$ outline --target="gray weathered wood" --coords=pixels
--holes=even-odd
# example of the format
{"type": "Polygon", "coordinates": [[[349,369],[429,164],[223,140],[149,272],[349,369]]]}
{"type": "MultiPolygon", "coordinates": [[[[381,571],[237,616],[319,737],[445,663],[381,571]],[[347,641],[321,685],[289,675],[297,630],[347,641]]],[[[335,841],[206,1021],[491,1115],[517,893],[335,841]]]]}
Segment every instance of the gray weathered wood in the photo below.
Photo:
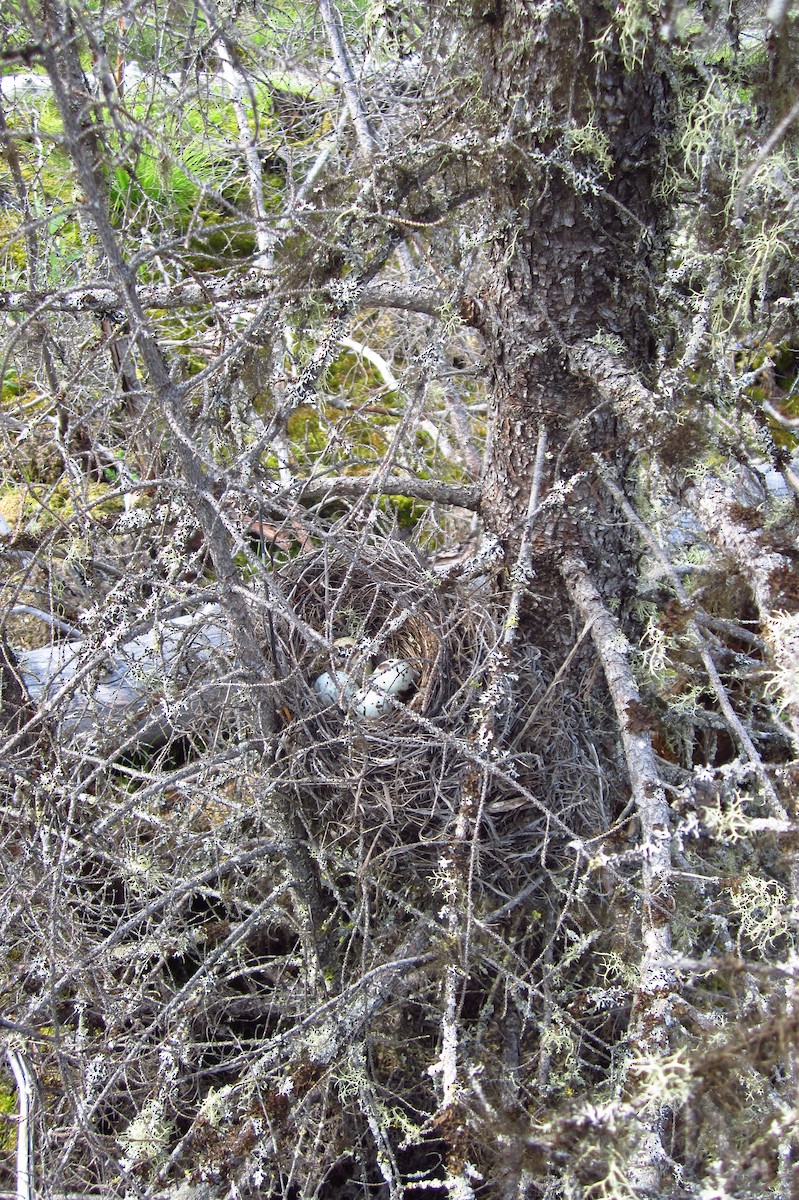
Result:
{"type": "Polygon", "coordinates": [[[217,605],[207,605],[194,612],[157,622],[151,629],[110,649],[96,647],[87,639],[69,639],[40,648],[16,651],[23,683],[32,702],[57,728],[61,738],[95,744],[132,739],[134,743],[158,742],[169,736],[177,720],[185,728],[187,715],[207,714],[223,702],[227,687],[221,681],[230,640],[217,605]]]}

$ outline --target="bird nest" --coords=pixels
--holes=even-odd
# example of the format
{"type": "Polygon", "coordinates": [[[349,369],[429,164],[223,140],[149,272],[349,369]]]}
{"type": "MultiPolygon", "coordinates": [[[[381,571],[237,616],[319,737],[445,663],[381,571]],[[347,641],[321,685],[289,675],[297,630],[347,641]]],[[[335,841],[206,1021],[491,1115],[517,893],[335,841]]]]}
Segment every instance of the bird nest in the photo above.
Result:
{"type": "Polygon", "coordinates": [[[278,578],[292,618],[277,635],[278,707],[286,720],[282,772],[307,816],[330,821],[343,807],[350,821],[354,810],[399,827],[422,826],[455,810],[458,779],[464,764],[462,752],[481,675],[493,641],[490,623],[483,609],[457,602],[450,587],[440,585],[408,547],[390,539],[376,548],[344,542],[298,557],[281,568],[278,578]],[[407,685],[384,695],[377,714],[362,700],[382,674],[385,661],[399,669],[407,685]]]}

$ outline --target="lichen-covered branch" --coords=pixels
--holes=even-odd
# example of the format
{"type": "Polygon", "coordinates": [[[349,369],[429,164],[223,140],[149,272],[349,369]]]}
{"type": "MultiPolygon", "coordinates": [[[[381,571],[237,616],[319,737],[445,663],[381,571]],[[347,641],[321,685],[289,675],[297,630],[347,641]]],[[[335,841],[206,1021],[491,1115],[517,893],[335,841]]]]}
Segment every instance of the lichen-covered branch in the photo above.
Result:
{"type": "MultiPolygon", "coordinates": [[[[710,538],[734,560],[752,592],[760,621],[762,636],[768,644],[779,674],[790,677],[790,663],[786,661],[786,647],[791,657],[799,626],[799,590],[797,584],[795,552],[790,545],[782,546],[762,529],[760,519],[722,480],[704,473],[687,492],[687,500],[710,538]]],[[[796,742],[799,746],[799,701],[789,685],[784,699],[796,742]]]]}
{"type": "MultiPolygon", "coordinates": [[[[657,766],[649,731],[639,729],[640,693],[630,668],[630,644],[599,594],[585,562],[571,554],[562,561],[561,572],[572,600],[590,630],[614,706],[628,770],[633,800],[640,825],[641,882],[642,900],[641,925],[642,949],[635,1003],[631,1017],[629,1037],[636,1050],[647,1055],[667,1053],[675,1022],[673,1002],[676,994],[676,976],[671,965],[671,921],[674,905],[671,853],[671,812],[657,766]]],[[[662,1181],[665,1155],[660,1137],[660,1118],[657,1114],[638,1142],[633,1169],[637,1187],[657,1191],[662,1181]]]]}
{"type": "MultiPolygon", "coordinates": [[[[708,648],[706,639],[696,615],[689,615],[686,626],[697,646],[705,671],[722,713],[731,732],[738,742],[747,758],[754,766],[773,815],[778,819],[786,819],[787,813],[776,793],[775,788],[761,757],[750,735],[735,710],[708,648]]],[[[665,551],[643,521],[639,518],[621,490],[600,464],[600,475],[604,484],[651,551],[666,574],[675,593],[688,614],[692,614],[696,606],[692,601],[665,551]]]]}
{"type": "MultiPolygon", "coordinates": [[[[250,270],[219,280],[202,281],[182,280],[172,284],[142,284],[137,293],[142,309],[171,311],[196,307],[204,309],[216,305],[239,305],[266,299],[280,294],[280,283],[257,271],[250,270]]],[[[0,290],[0,313],[39,314],[45,312],[116,314],[124,307],[123,293],[113,281],[98,281],[96,285],[48,290],[0,290]]],[[[347,300],[364,308],[389,308],[436,316],[445,308],[448,299],[445,293],[428,285],[375,280],[363,286],[342,284],[347,300]]],[[[472,309],[464,301],[462,318],[468,323],[472,309]]]]}
{"type": "Polygon", "coordinates": [[[298,484],[298,495],[305,503],[314,503],[338,497],[360,497],[370,495],[399,495],[440,504],[460,507],[473,511],[479,511],[481,497],[480,488],[476,485],[461,485],[444,483],[434,480],[415,479],[405,475],[388,475],[384,477],[360,476],[337,476],[314,478],[298,484]]]}

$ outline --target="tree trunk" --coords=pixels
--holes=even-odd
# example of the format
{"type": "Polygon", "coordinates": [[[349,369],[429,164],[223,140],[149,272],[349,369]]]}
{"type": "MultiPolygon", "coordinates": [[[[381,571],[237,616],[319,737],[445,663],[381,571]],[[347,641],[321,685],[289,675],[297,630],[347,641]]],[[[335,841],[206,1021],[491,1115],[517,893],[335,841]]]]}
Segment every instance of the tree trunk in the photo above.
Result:
{"type": "MultiPolygon", "coordinates": [[[[651,62],[625,62],[619,47],[612,8],[590,3],[546,8],[532,23],[528,4],[511,0],[490,27],[484,52],[484,92],[495,118],[494,136],[504,147],[493,182],[492,273],[484,293],[484,325],[491,377],[489,446],[484,473],[483,512],[488,529],[503,542],[521,640],[555,652],[550,664],[564,660],[572,634],[570,619],[558,627],[555,614],[578,610],[592,637],[613,705],[644,852],[641,893],[639,984],[627,1032],[631,1053],[655,1058],[667,1053],[675,977],[667,965],[671,950],[670,814],[629,664],[623,620],[634,589],[631,531],[610,491],[600,483],[598,465],[623,485],[631,464],[634,439],[626,415],[591,367],[600,351],[638,378],[649,376],[654,357],[654,276],[663,257],[664,221],[656,190],[668,119],[668,88],[651,62]],[[548,448],[544,471],[535,463],[542,440],[548,448]],[[524,588],[534,601],[518,602],[524,588]]],[[[628,1147],[629,1175],[644,1192],[661,1185],[667,1160],[660,1138],[662,1114],[657,1110],[635,1130],[628,1147]]]]}
{"type": "Polygon", "coordinates": [[[548,434],[550,482],[567,486],[566,521],[560,521],[552,545],[555,550],[585,540],[590,523],[594,540],[609,536],[603,514],[608,502],[578,476],[596,454],[612,458],[623,472],[626,461],[625,440],[587,375],[574,372],[574,349],[599,338],[644,374],[653,357],[652,278],[662,253],[663,217],[656,197],[664,132],[668,118],[668,93],[662,76],[650,64],[625,66],[613,30],[613,8],[594,4],[549,7],[531,22],[529,5],[513,0],[489,29],[483,49],[484,91],[495,119],[495,135],[505,148],[492,182],[493,236],[491,246],[494,270],[486,290],[484,326],[491,372],[492,439],[485,472],[484,514],[489,528],[506,540],[510,559],[526,519],[532,465],[541,428],[548,434]],[[599,520],[580,519],[584,504],[599,520]]]}

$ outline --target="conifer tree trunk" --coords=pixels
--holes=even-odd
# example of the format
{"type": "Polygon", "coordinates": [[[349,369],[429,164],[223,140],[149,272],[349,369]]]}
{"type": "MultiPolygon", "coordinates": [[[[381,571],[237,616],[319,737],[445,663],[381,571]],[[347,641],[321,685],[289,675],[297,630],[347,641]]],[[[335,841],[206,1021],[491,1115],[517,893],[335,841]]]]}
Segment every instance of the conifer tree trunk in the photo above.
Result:
{"type": "MultiPolygon", "coordinates": [[[[484,91],[495,119],[495,135],[504,149],[492,185],[494,273],[485,300],[484,334],[489,348],[493,437],[485,472],[484,510],[488,525],[513,548],[526,517],[531,471],[540,430],[547,430],[551,481],[569,485],[595,454],[625,459],[625,439],[580,363],[580,346],[594,339],[611,347],[644,374],[653,356],[652,277],[662,255],[663,220],[657,193],[668,114],[668,91],[662,74],[650,62],[624,64],[610,7],[591,3],[547,8],[535,16],[521,0],[511,0],[488,27],[482,51],[484,91]]],[[[560,522],[552,549],[581,541],[589,522],[577,522],[560,522]]],[[[567,508],[575,517],[581,504],[604,505],[603,498],[578,485],[567,508]]]]}
{"type": "MultiPolygon", "coordinates": [[[[628,1031],[629,1046],[653,1059],[669,1052],[667,1029],[672,1025],[670,813],[648,732],[636,719],[642,705],[631,667],[624,617],[635,590],[629,528],[599,473],[607,472],[624,487],[636,438],[634,405],[619,406],[596,370],[597,362],[613,363],[631,379],[647,379],[654,362],[655,278],[663,253],[665,222],[658,194],[670,102],[664,76],[651,61],[624,61],[611,7],[592,3],[550,7],[533,16],[523,0],[511,0],[490,23],[484,50],[484,90],[495,118],[494,135],[504,149],[493,183],[492,276],[484,294],[484,330],[491,372],[491,431],[483,478],[483,512],[487,527],[503,543],[505,567],[500,586],[509,578],[519,640],[544,647],[569,638],[569,623],[552,620],[561,611],[577,612],[590,633],[608,687],[646,856],[641,881],[639,984],[628,1031]],[[518,599],[524,589],[535,596],[532,606],[518,599]],[[543,473],[537,449],[549,447],[543,473]]],[[[657,1192],[664,1179],[663,1112],[655,1111],[629,1142],[629,1178],[645,1195],[657,1192]]]]}

